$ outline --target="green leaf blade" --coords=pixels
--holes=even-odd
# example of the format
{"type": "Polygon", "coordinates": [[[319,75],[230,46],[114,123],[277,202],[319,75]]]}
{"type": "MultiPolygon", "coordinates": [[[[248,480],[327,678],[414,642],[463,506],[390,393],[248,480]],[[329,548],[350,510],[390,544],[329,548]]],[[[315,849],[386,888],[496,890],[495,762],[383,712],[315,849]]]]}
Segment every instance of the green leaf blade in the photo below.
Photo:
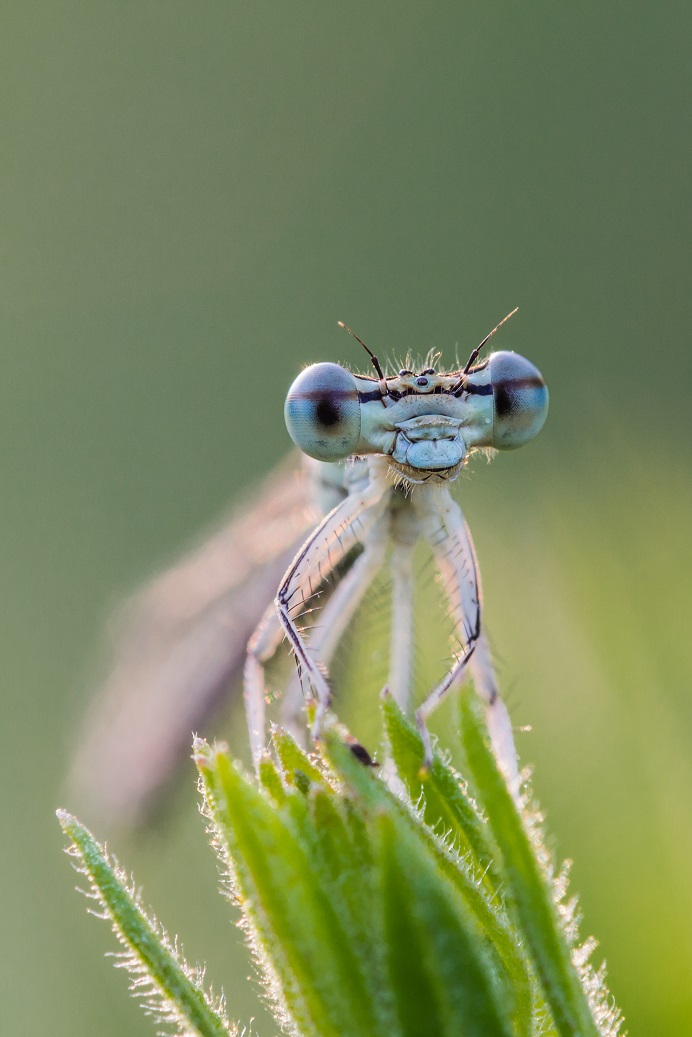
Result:
{"type": "Polygon", "coordinates": [[[385,919],[385,944],[399,1023],[404,1037],[426,1037],[430,1034],[447,1037],[513,1037],[514,1030],[505,1006],[501,1002],[488,960],[483,951],[483,934],[450,885],[441,880],[425,851],[400,822],[390,816],[383,816],[380,823],[383,870],[383,907],[385,919]]]}
{"type": "Polygon", "coordinates": [[[203,972],[191,968],[155,921],[144,912],[123,873],[109,858],[105,851],[92,835],[76,818],[65,811],[59,809],[57,816],[63,830],[72,843],[71,851],[80,864],[78,868],[91,882],[91,894],[111,921],[114,932],[126,950],[125,965],[134,977],[140,992],[142,977],[148,978],[149,989],[144,1008],[160,1020],[204,1037],[235,1037],[238,1029],[230,1027],[223,1013],[223,1000],[215,1000],[202,987],[203,972]]]}
{"type": "Polygon", "coordinates": [[[382,713],[387,737],[393,760],[413,802],[423,793],[423,806],[426,823],[432,828],[453,832],[462,853],[466,847],[471,850],[480,868],[487,877],[490,887],[498,888],[502,880],[495,867],[499,852],[489,829],[458,775],[435,754],[431,769],[424,766],[424,746],[418,731],[403,713],[392,696],[388,695],[382,699],[382,713]]]}
{"type": "MultiPolygon", "coordinates": [[[[521,936],[511,924],[502,908],[499,896],[481,877],[478,869],[449,844],[451,840],[442,838],[423,823],[411,804],[406,805],[387,786],[376,769],[363,766],[336,731],[330,730],[325,735],[322,745],[324,758],[344,787],[366,804],[372,814],[394,818],[419,845],[424,858],[437,871],[439,881],[450,884],[461,899],[464,910],[474,922],[477,933],[482,933],[481,942],[490,947],[496,981],[504,990],[505,998],[517,1021],[517,1034],[528,1035],[531,1030],[534,1008],[540,996],[535,979],[532,975],[521,936]]],[[[435,765],[438,770],[445,769],[443,762],[436,758],[435,765]]]]}
{"type": "Polygon", "coordinates": [[[251,917],[262,945],[263,958],[272,963],[282,981],[286,1009],[306,1033],[329,1037],[373,1037],[382,1032],[378,1025],[377,1012],[354,942],[329,896],[328,885],[308,850],[307,844],[296,835],[290,814],[282,815],[233,766],[225,755],[217,753],[212,766],[200,766],[218,835],[232,857],[244,909],[251,917]]]}
{"type": "Polygon", "coordinates": [[[325,776],[289,733],[280,728],[275,728],[273,732],[272,741],[279,762],[286,778],[291,784],[296,784],[296,775],[301,774],[310,782],[319,783],[325,781],[325,776]]]}
{"type": "Polygon", "coordinates": [[[491,820],[495,839],[503,857],[503,870],[507,878],[508,892],[531,951],[547,1002],[561,1037],[596,1037],[603,1032],[598,1025],[572,959],[571,949],[563,930],[548,879],[538,859],[525,825],[485,738],[484,730],[475,705],[466,695],[461,704],[463,745],[476,791],[481,790],[484,808],[491,820]]]}

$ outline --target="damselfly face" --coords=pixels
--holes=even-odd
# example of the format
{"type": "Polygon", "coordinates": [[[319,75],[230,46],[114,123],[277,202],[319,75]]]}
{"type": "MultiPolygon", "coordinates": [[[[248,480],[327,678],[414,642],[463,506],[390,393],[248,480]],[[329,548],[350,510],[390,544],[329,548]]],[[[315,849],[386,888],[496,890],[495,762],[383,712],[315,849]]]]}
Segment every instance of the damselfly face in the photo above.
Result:
{"type": "Polygon", "coordinates": [[[331,362],[312,365],[300,374],[289,390],[285,407],[286,426],[295,444],[308,455],[321,461],[339,461],[351,455],[383,454],[390,458],[390,465],[409,482],[450,481],[457,477],[471,449],[478,447],[491,447],[504,450],[517,448],[533,438],[544,425],[548,407],[548,391],[540,372],[529,361],[512,352],[502,351],[467,369],[442,374],[429,367],[416,374],[404,369],[395,376],[376,379],[357,375],[331,362]]]}

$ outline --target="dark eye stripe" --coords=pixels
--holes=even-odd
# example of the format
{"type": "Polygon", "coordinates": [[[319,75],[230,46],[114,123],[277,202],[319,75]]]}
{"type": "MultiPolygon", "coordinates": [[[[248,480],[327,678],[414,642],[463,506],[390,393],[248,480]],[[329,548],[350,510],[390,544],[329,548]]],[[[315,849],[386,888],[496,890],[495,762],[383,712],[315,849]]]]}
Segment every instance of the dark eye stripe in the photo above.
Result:
{"type": "MultiPolygon", "coordinates": [[[[498,392],[512,393],[526,389],[534,388],[541,389],[545,384],[541,378],[529,377],[525,378],[505,379],[496,382],[478,385],[469,381],[452,395],[459,397],[466,393],[474,395],[486,396],[498,392]]],[[[364,403],[382,400],[382,394],[376,389],[368,392],[358,392],[359,403],[364,403]]],[[[390,389],[390,397],[396,401],[406,396],[416,394],[414,389],[408,388],[402,392],[390,389]]],[[[441,393],[448,393],[449,391],[437,386],[435,391],[441,393]]],[[[301,398],[311,398],[310,394],[301,394],[301,398]]]]}
{"type": "Polygon", "coordinates": [[[327,397],[336,403],[341,401],[353,399],[353,392],[348,389],[326,389],[322,387],[314,390],[301,390],[289,393],[288,399],[292,402],[299,401],[321,402],[327,397]]]}
{"type": "Polygon", "coordinates": [[[382,393],[377,389],[366,392],[358,392],[359,403],[365,403],[373,401],[382,401],[382,393]]]}
{"type": "Polygon", "coordinates": [[[492,382],[495,388],[502,386],[507,388],[511,387],[515,389],[534,388],[543,388],[545,384],[542,378],[535,376],[530,376],[521,378],[512,378],[502,379],[492,382]]]}
{"type": "Polygon", "coordinates": [[[493,391],[493,385],[489,383],[480,385],[477,385],[471,382],[467,382],[452,394],[457,398],[461,396],[465,393],[476,395],[492,395],[493,391]]]}

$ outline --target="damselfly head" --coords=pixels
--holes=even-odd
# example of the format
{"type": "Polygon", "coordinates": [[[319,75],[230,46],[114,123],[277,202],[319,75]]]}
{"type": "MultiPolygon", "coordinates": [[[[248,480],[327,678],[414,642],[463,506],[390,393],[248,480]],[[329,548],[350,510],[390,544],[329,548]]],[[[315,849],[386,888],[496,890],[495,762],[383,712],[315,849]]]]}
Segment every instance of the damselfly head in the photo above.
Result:
{"type": "Polygon", "coordinates": [[[512,352],[500,351],[476,365],[479,352],[510,314],[475,348],[463,370],[440,374],[428,366],[416,373],[405,368],[392,377],[384,374],[375,355],[366,347],[378,374],[377,378],[355,375],[335,363],[314,364],[303,371],[290,388],[285,405],[286,425],[293,441],[303,452],[321,461],[339,461],[353,455],[381,454],[389,457],[399,474],[413,482],[456,478],[470,451],[477,447],[512,449],[522,445],[539,432],[547,416],[548,390],[540,373],[529,361],[512,352]]]}

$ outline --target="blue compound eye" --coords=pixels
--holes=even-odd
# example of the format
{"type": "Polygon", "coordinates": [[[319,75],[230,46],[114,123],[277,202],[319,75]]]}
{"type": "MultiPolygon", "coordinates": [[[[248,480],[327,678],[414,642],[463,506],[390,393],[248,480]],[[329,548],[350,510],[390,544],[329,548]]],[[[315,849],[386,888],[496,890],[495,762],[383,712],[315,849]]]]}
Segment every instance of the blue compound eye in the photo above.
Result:
{"type": "Polygon", "coordinates": [[[360,439],[361,415],[358,390],[354,376],[338,365],[331,363],[319,363],[306,368],[294,382],[288,393],[284,410],[287,429],[294,443],[305,453],[318,460],[329,461],[344,459],[354,452],[360,439]]]}
{"type": "Polygon", "coordinates": [[[515,449],[531,439],[542,429],[548,413],[548,390],[538,369],[523,357],[512,352],[502,351],[490,355],[489,369],[494,401],[493,446],[499,449],[515,449]]]}

